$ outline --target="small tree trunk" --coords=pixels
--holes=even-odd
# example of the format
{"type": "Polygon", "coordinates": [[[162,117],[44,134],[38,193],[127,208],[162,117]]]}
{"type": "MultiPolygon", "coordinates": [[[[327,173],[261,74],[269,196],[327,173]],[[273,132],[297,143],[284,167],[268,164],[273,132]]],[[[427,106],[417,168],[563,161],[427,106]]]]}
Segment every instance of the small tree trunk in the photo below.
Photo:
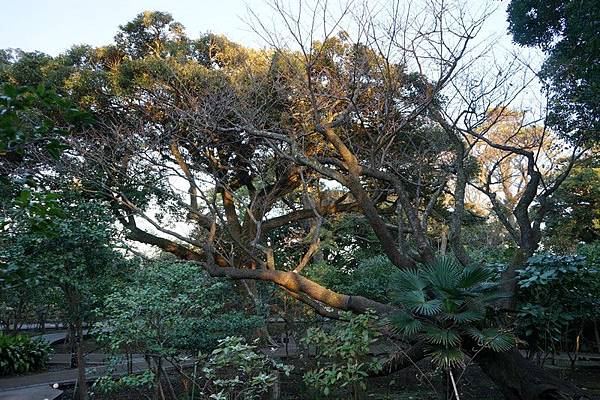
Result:
{"type": "Polygon", "coordinates": [[[598,321],[595,319],[593,322],[595,338],[596,342],[597,350],[600,354],[600,332],[598,326],[598,321]]]}
{"type": "Polygon", "coordinates": [[[68,336],[67,338],[69,346],[71,358],[70,356],[70,368],[76,368],[77,366],[77,357],[76,352],[77,354],[76,343],[76,337],[75,326],[71,323],[69,323],[68,328],[68,336]]]}
{"type": "Polygon", "coordinates": [[[271,387],[270,386],[269,395],[269,399],[272,400],[279,400],[281,395],[280,380],[280,375],[279,371],[275,370],[271,372],[273,373],[275,377],[275,381],[271,387]]]}
{"type": "Polygon", "coordinates": [[[448,237],[447,232],[448,234],[448,228],[444,225],[442,228],[441,234],[441,238],[440,251],[439,249],[440,255],[445,256],[447,251],[448,237]]]}
{"type": "Polygon", "coordinates": [[[83,346],[83,328],[82,323],[80,320],[76,322],[76,336],[75,340],[76,344],[77,364],[78,376],[78,389],[77,396],[78,400],[88,400],[88,388],[86,375],[85,368],[85,356],[83,346]]]}
{"type": "Polygon", "coordinates": [[[165,381],[166,381],[168,389],[172,399],[175,400],[177,400],[177,396],[169,378],[169,376],[164,368],[164,367],[161,366],[161,371],[165,381]]]}
{"type": "Polygon", "coordinates": [[[574,357],[571,362],[571,369],[573,370],[575,369],[575,365],[578,360],[580,349],[580,342],[584,327],[584,323],[582,323],[580,328],[578,332],[577,333],[575,347],[575,352],[574,357]]]}
{"type": "Polygon", "coordinates": [[[161,395],[164,399],[164,395],[162,391],[161,382],[162,360],[160,357],[156,357],[155,359],[154,357],[154,364],[155,364],[154,368],[155,372],[154,381],[154,391],[153,400],[158,400],[161,395]]]}

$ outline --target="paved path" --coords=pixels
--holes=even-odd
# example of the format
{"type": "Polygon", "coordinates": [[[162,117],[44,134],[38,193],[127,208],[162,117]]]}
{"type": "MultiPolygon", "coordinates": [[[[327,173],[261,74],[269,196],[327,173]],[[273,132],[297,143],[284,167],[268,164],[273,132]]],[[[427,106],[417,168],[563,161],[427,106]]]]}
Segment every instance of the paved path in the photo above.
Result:
{"type": "MultiPolygon", "coordinates": [[[[40,324],[36,324],[26,323],[28,324],[23,324],[18,327],[18,330],[36,330],[40,328],[40,324]]],[[[44,324],[45,329],[50,329],[67,328],[64,324],[59,322],[55,323],[51,322],[47,323],[44,324]]]]}
{"type": "MultiPolygon", "coordinates": [[[[56,382],[59,386],[75,384],[77,380],[77,369],[65,369],[67,370],[52,371],[36,374],[4,378],[0,379],[0,400],[6,400],[3,396],[8,391],[13,392],[28,389],[33,386],[38,387],[44,386],[50,387],[56,382]]],[[[106,374],[107,367],[104,365],[88,368],[87,379],[91,381],[106,374]]],[[[139,373],[145,371],[147,368],[146,360],[137,358],[133,360],[132,365],[133,373],[139,373]]],[[[120,376],[127,374],[127,367],[125,363],[115,367],[113,376],[120,376]]],[[[190,367],[194,365],[194,360],[189,360],[181,363],[181,367],[190,367]]],[[[42,398],[34,397],[28,397],[22,399],[33,400],[42,400],[42,398]]],[[[170,370],[172,366],[166,366],[165,369],[170,370]]]]}
{"type": "MultiPolygon", "coordinates": [[[[51,385],[55,383],[62,385],[74,384],[77,380],[77,369],[64,369],[66,370],[51,371],[42,373],[4,378],[0,379],[0,393],[4,390],[14,389],[22,387],[26,387],[36,385],[51,385]]],[[[90,368],[87,374],[88,379],[93,380],[105,374],[107,367],[103,365],[90,368]]],[[[145,360],[135,359],[132,364],[134,373],[144,371],[147,367],[145,360]]],[[[121,375],[126,373],[127,369],[125,364],[116,367],[115,372],[116,375],[121,375]]]]}
{"type": "MultiPolygon", "coordinates": [[[[85,356],[86,366],[92,366],[101,364],[105,364],[113,357],[111,354],[95,353],[90,353],[85,356]]],[[[71,354],[64,354],[55,354],[51,355],[48,363],[51,365],[54,364],[70,364],[71,360],[71,354]]],[[[133,360],[143,360],[144,358],[143,354],[133,354],[132,357],[133,360]]]]}
{"type": "Polygon", "coordinates": [[[51,345],[58,342],[65,340],[69,332],[65,331],[60,331],[62,332],[57,332],[34,336],[34,338],[40,339],[47,342],[47,343],[51,345]]]}
{"type": "Polygon", "coordinates": [[[21,388],[14,390],[0,391],[0,400],[53,400],[59,397],[63,392],[62,390],[54,389],[50,386],[46,384],[41,385],[33,386],[21,388]]]}
{"type": "MultiPolygon", "coordinates": [[[[49,344],[54,344],[58,342],[64,341],[67,337],[68,335],[68,331],[57,331],[59,332],[47,333],[47,334],[32,336],[35,338],[41,339],[45,341],[49,344]]],[[[88,335],[89,332],[86,328],[83,332],[84,336],[88,335]]]]}

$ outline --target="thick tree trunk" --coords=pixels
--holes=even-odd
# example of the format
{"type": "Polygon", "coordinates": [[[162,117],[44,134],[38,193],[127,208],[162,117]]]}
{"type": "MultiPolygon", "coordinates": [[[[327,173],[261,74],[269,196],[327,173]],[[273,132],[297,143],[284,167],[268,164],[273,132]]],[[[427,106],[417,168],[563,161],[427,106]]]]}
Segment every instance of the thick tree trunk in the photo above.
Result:
{"type": "Polygon", "coordinates": [[[591,395],[572,384],[555,376],[549,371],[539,367],[521,355],[518,350],[514,349],[506,352],[498,353],[486,350],[477,354],[475,361],[494,382],[502,392],[506,400],[599,400],[598,396],[591,395]]]}
{"type": "Polygon", "coordinates": [[[524,268],[528,259],[532,256],[534,251],[531,249],[525,249],[521,245],[516,251],[514,256],[507,268],[502,274],[501,279],[501,285],[500,287],[501,291],[509,296],[503,299],[499,302],[506,310],[513,310],[516,308],[517,294],[518,293],[517,270],[524,268]]]}

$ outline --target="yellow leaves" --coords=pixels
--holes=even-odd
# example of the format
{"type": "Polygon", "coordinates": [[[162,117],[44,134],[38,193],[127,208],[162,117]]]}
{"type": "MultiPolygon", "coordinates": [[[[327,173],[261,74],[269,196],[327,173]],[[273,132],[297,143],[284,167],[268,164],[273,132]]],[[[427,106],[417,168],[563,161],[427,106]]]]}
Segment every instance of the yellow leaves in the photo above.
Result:
{"type": "Polygon", "coordinates": [[[142,21],[145,27],[146,26],[147,27],[152,25],[153,19],[153,14],[155,14],[151,11],[150,11],[147,10],[142,13],[142,21]]]}

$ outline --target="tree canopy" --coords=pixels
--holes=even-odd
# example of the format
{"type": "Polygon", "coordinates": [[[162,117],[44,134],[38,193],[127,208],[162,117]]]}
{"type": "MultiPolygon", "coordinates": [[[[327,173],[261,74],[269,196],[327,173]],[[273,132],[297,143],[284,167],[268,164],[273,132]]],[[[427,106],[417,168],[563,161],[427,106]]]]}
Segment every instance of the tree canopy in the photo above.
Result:
{"type": "Polygon", "coordinates": [[[554,128],[569,136],[586,140],[598,141],[600,126],[600,112],[597,99],[600,92],[600,27],[597,22],[600,18],[600,6],[597,1],[573,1],[512,0],[508,7],[509,28],[516,42],[526,46],[535,46],[540,48],[548,55],[540,74],[548,86],[550,93],[549,106],[551,110],[549,121],[554,128]]]}
{"type": "MultiPolygon", "coordinates": [[[[513,103],[531,80],[529,68],[515,59],[501,65],[490,63],[494,56],[474,42],[488,13],[472,16],[460,3],[428,2],[423,9],[398,9],[388,21],[344,7],[337,18],[318,17],[333,12],[321,1],[307,20],[275,1],[276,16],[287,29],[286,36],[267,30],[258,18],[253,27],[269,44],[266,49],[247,48],[212,33],[193,38],[167,13],[146,11],[120,27],[113,43],[101,47],[77,46],[54,58],[39,53],[3,52],[0,76],[6,94],[1,132],[0,177],[13,186],[5,206],[12,211],[59,188],[73,188],[91,205],[101,202],[106,208],[83,219],[103,225],[104,217],[130,241],[153,246],[202,268],[211,276],[235,280],[246,301],[239,306],[258,311],[271,296],[257,281],[267,282],[325,317],[340,319],[346,310],[357,314],[373,312],[384,320],[396,316],[396,330],[406,333],[407,324],[422,323],[442,365],[448,368],[463,360],[461,350],[475,349],[482,368],[501,387],[507,399],[539,399],[547,393],[577,395],[583,391],[526,361],[514,347],[514,336],[486,313],[516,313],[520,292],[519,273],[541,246],[554,205],[576,201],[560,190],[590,150],[560,136],[591,138],[598,122],[591,91],[597,83],[595,65],[581,71],[550,67],[568,55],[550,56],[544,71],[566,73],[552,76],[554,95],[549,116],[516,109],[513,103]],[[489,295],[487,283],[497,275],[474,263],[480,260],[466,232],[475,225],[487,230],[492,224],[501,232],[503,245],[510,248],[510,259],[496,279],[505,295],[477,305],[473,299],[489,295]],[[22,88],[36,86],[33,103],[19,103],[22,88]],[[45,108],[44,92],[61,99],[58,111],[45,108]],[[400,276],[405,285],[386,286],[400,276]],[[393,289],[406,289],[396,302],[393,289]],[[463,317],[461,330],[449,325],[463,317]],[[507,364],[517,372],[507,375],[502,371],[507,364]],[[580,84],[579,79],[594,81],[592,86],[580,84]]],[[[558,20],[547,18],[551,31],[515,20],[511,29],[525,32],[523,44],[537,44],[552,37],[556,42],[547,51],[562,51],[559,38],[574,40],[564,21],[576,12],[568,3],[558,20]]],[[[427,355],[423,343],[406,334],[414,352],[427,355]]],[[[189,275],[194,268],[172,266],[174,274],[189,275]]],[[[204,279],[186,282],[202,293],[204,279]]],[[[133,289],[123,293],[138,301],[143,293],[133,289]]],[[[76,206],[65,199],[62,209],[69,214],[76,206]]],[[[511,16],[518,15],[519,1],[512,1],[511,16]]],[[[527,14],[543,16],[554,9],[546,8],[527,14]]],[[[19,226],[10,217],[4,224],[9,230],[19,226]]],[[[122,305],[112,297],[114,317],[122,305]]]]}

